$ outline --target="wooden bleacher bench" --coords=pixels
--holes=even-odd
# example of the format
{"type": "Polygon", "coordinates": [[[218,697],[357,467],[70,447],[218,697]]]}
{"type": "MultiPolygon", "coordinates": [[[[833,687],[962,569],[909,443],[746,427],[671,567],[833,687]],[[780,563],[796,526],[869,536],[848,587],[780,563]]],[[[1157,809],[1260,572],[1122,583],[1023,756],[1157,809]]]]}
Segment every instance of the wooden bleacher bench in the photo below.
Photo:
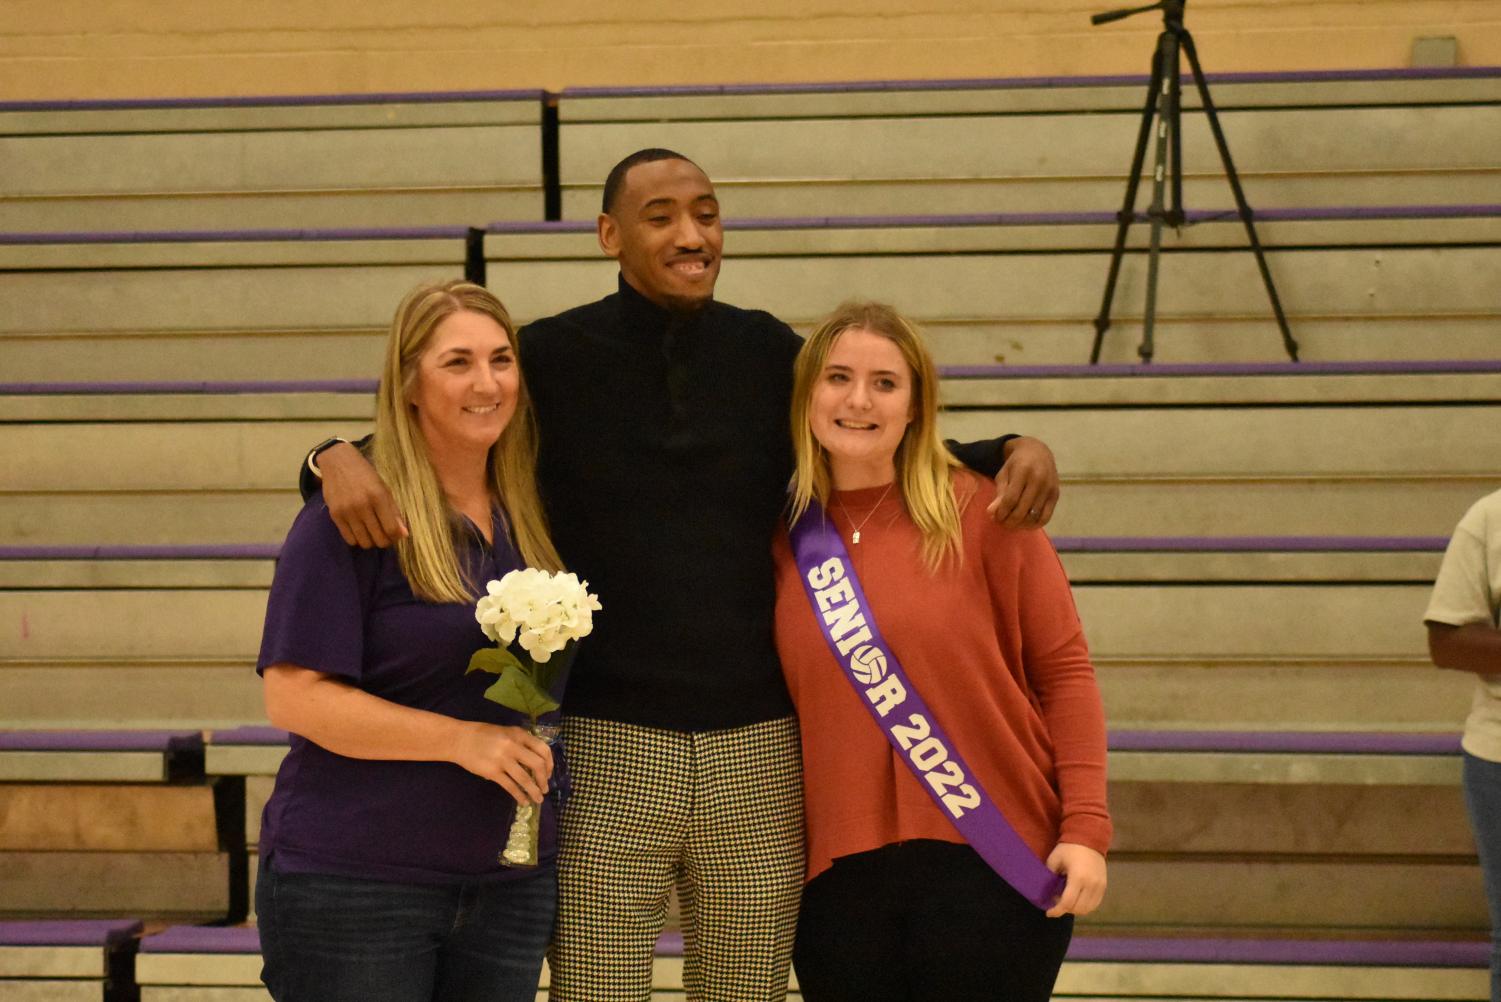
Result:
{"type": "MultiPolygon", "coordinates": [[[[1458,784],[1459,735],[1455,733],[1408,733],[1186,730],[1112,730],[1109,735],[1111,777],[1136,781],[1151,779],[1172,782],[1369,782],[1385,770],[1383,781],[1458,784]],[[1204,758],[1205,765],[1183,767],[1180,762],[1191,754],[1204,758]],[[1165,756],[1176,756],[1180,764],[1176,769],[1162,764],[1165,756]],[[1303,768],[1285,768],[1300,761],[1303,768]],[[1364,759],[1369,767],[1356,767],[1364,759]]],[[[274,776],[287,750],[288,732],[274,727],[255,725],[214,732],[208,745],[207,770],[211,775],[274,776]]]]}
{"type": "MultiPolygon", "coordinates": [[[[259,934],[253,926],[230,927],[173,927],[142,939],[136,967],[142,1002],[269,1002],[269,997],[259,980],[261,965],[259,934]]],[[[659,942],[653,978],[653,999],[682,999],[682,939],[679,933],[666,932],[659,942]]],[[[537,998],[539,1002],[545,1002],[549,975],[544,965],[537,998]]]]}
{"type": "Polygon", "coordinates": [[[204,757],[203,733],[189,730],[4,730],[0,732],[0,782],[184,783],[202,780],[204,757]]]}
{"type": "MultiPolygon", "coordinates": [[[[1356,531],[1435,536],[1448,533],[1471,501],[1497,486],[1494,468],[1454,450],[1452,428],[1474,417],[1477,428],[1493,427],[1487,405],[1501,391],[1501,373],[1494,357],[1400,361],[1119,365],[947,365],[943,392],[951,434],[985,436],[1001,428],[1029,431],[1052,442],[1063,466],[1065,497],[1051,530],[1058,535],[1342,535],[1356,531]],[[1215,441],[1265,441],[1228,462],[1215,441]],[[1324,444],[1350,434],[1359,450],[1324,448],[1324,444]],[[1390,435],[1369,421],[1387,421],[1387,409],[1396,422],[1390,435]],[[1204,432],[1180,449],[1182,436],[1202,428],[1204,432]],[[1321,436],[1300,434],[1316,423],[1321,436]]],[[[32,457],[9,493],[0,491],[0,525],[10,525],[16,540],[36,544],[272,543],[280,540],[299,505],[293,481],[296,457],[321,436],[358,434],[367,427],[373,406],[369,378],[355,380],[11,382],[0,388],[0,416],[17,422],[10,431],[17,450],[32,457]],[[230,462],[202,463],[203,449],[230,462]]]]}
{"type": "Polygon", "coordinates": [[[137,938],[143,923],[133,919],[83,920],[0,921],[0,997],[7,1002],[124,1002],[135,998],[133,966],[137,938]]]}
{"type": "MultiPolygon", "coordinates": [[[[1312,999],[1345,1000],[1482,1000],[1488,997],[1488,944],[1474,940],[1432,939],[1373,940],[1369,939],[1174,937],[1114,937],[1075,935],[1055,992],[1054,998],[1189,1000],[1312,999]]],[[[219,928],[176,927],[142,940],[137,970],[142,1002],[265,1002],[267,996],[259,984],[259,940],[253,927],[219,928]]],[[[653,979],[653,1000],[682,999],[681,935],[668,932],[659,941],[653,979]]],[[[537,999],[544,1000],[547,981],[545,969],[537,999]]],[[[794,978],[790,998],[799,999],[794,978]]]]}
{"type": "Polygon", "coordinates": [[[941,395],[945,407],[978,407],[1138,405],[1149,402],[1162,406],[1207,405],[1373,403],[1401,400],[1454,402],[1492,400],[1501,388],[1501,357],[1483,358],[1276,362],[1233,362],[1078,364],[942,365],[941,395]]]}
{"type": "Polygon", "coordinates": [[[254,926],[205,927],[175,926],[142,938],[136,962],[136,979],[141,989],[140,1002],[270,1002],[270,997],[260,982],[261,961],[259,936],[254,926]]]}
{"type": "MultiPolygon", "coordinates": [[[[557,95],[511,91],[112,101],[12,102],[0,106],[1,152],[20,180],[0,202],[0,230],[79,229],[102,213],[128,228],[167,227],[397,225],[418,220],[479,224],[492,219],[542,218],[548,208],[572,219],[593,219],[605,171],[626,152],[646,146],[675,146],[709,167],[733,215],[795,215],[828,209],[857,214],[913,202],[933,211],[1085,207],[1118,203],[1146,78],[1113,76],[714,87],[569,88],[557,95]],[[844,149],[863,150],[853,177],[844,149]]],[[[1368,203],[1468,200],[1493,189],[1495,165],[1482,138],[1495,131],[1501,91],[1494,68],[1217,74],[1211,80],[1253,204],[1311,205],[1352,191],[1368,203]]],[[[1224,189],[1191,88],[1183,96],[1189,204],[1224,189]]]]}
{"type": "Polygon", "coordinates": [[[103,216],[128,229],[285,226],[393,225],[515,218],[542,218],[544,207],[542,148],[543,91],[515,90],[433,94],[308,95],[287,97],[102,101],[6,102],[0,109],[0,158],[14,169],[0,204],[0,229],[37,230],[83,227],[103,216]]]}
{"type": "MultiPolygon", "coordinates": [[[[207,382],[251,370],[268,379],[359,378],[376,371],[391,304],[416,281],[460,274],[463,242],[459,237],[394,240],[388,230],[364,230],[313,239],[266,232],[266,242],[231,240],[232,232],[204,232],[199,243],[146,242],[163,234],[93,234],[132,243],[4,244],[0,233],[0,290],[12,306],[0,320],[0,370],[35,383],[77,379],[157,381],[165,370],[207,382]]],[[[861,224],[850,219],[744,220],[728,234],[727,252],[739,259],[722,278],[724,299],[768,310],[805,329],[846,294],[891,298],[926,326],[940,362],[951,366],[1056,365],[1087,359],[1111,229],[1106,212],[1087,225],[1024,225],[1014,217],[884,217],[861,224]]],[[[1370,219],[1370,211],[1347,207],[1339,219],[1265,223],[1263,236],[1296,335],[1309,362],[1494,358],[1501,208],[1490,206],[1406,206],[1428,215],[1370,219]],[[1490,209],[1492,215],[1442,216],[1490,209]]],[[[1237,247],[1234,222],[1205,223],[1186,231],[1165,263],[1159,364],[1214,359],[1231,363],[1277,358],[1277,340],[1250,254],[1217,250],[1237,247]]],[[[557,311],[613,288],[614,266],[599,254],[592,233],[560,223],[494,226],[486,242],[494,286],[520,321],[557,311]]],[[[1116,329],[1104,346],[1106,362],[1131,360],[1138,337],[1143,256],[1133,251],[1125,259],[1116,329]]],[[[1013,390],[1023,401],[1097,403],[1105,385],[1091,382],[1044,397],[1035,390],[1013,390]]],[[[1187,390],[1161,385],[1169,400],[1213,399],[1218,388],[1184,380],[1187,390]]],[[[1394,377],[1375,373],[1342,381],[1365,395],[1386,392],[1394,377]]],[[[1494,375],[1479,374],[1460,399],[1493,391],[1494,375]]],[[[1453,375],[1407,399],[1430,399],[1460,379],[1453,375]]],[[[90,237],[62,232],[53,241],[90,237]]]]}
{"type": "MultiPolygon", "coordinates": [[[[1252,730],[1267,728],[1393,730],[1445,728],[1462,718],[1469,693],[1464,677],[1428,667],[1419,620],[1444,537],[1073,535],[1062,508],[1058,540],[1092,644],[1106,701],[1117,727],[1138,729],[1209,728],[1252,730]],[[1308,690],[1308,699],[1288,701],[1287,685],[1308,690]],[[1360,672],[1361,685],[1351,690],[1352,671],[1360,672]]],[[[0,606],[28,614],[30,640],[0,649],[12,665],[12,726],[43,727],[61,710],[148,721],[160,705],[134,696],[137,685],[178,698],[191,679],[213,679],[192,716],[178,719],[217,729],[262,717],[260,687],[251,669],[277,543],[0,547],[0,606]],[[113,641],[111,656],[102,662],[89,641],[72,630],[81,607],[113,641]],[[112,678],[142,680],[103,692],[95,683],[104,671],[112,678]]],[[[1234,513],[1205,508],[1173,513],[1179,523],[1198,517],[1231,524],[1234,513]]],[[[1292,484],[1283,509],[1300,518],[1307,507],[1292,484]]],[[[289,523],[298,503],[288,487],[283,518],[289,523]]],[[[290,480],[290,475],[268,464],[266,479],[290,480]]]]}
{"type": "Polygon", "coordinates": [[[0,730],[0,914],[22,917],[86,917],[125,914],[173,919],[230,917],[244,909],[243,786],[237,779],[205,777],[203,735],[196,731],[0,730]]]}
{"type": "Polygon", "coordinates": [[[1054,998],[1125,999],[1174,999],[1485,1000],[1489,994],[1489,944],[1480,941],[1259,938],[1141,937],[1098,937],[1075,935],[1055,989],[1054,998]]]}
{"type": "Polygon", "coordinates": [[[1080,928],[1137,935],[1171,929],[1240,936],[1284,933],[1367,936],[1379,933],[1439,937],[1485,928],[1484,897],[1461,792],[1458,734],[1425,732],[1158,730],[1114,729],[1110,735],[1110,796],[1118,833],[1112,851],[1111,892],[1103,908],[1080,928]]]}
{"type": "Polygon", "coordinates": [[[1458,733],[1408,733],[1186,730],[1112,730],[1109,735],[1109,775],[1115,782],[1294,784],[1325,785],[1383,785],[1459,786],[1460,778],[1460,742],[1458,733]]]}
{"type": "MultiPolygon", "coordinates": [[[[866,213],[912,203],[934,212],[1118,207],[1145,91],[1146,78],[1057,77],[958,81],[895,81],[795,86],[570,88],[559,101],[564,218],[588,219],[597,211],[601,179],[622,150],[657,144],[680,149],[705,164],[730,215],[804,215],[822,211],[866,213]]],[[[1494,132],[1501,114],[1501,80],[1492,67],[1435,74],[1409,70],[1320,73],[1212,74],[1210,83],[1235,160],[1252,205],[1314,206],[1344,199],[1367,204],[1484,200],[1495,191],[1495,162],[1471,129],[1483,122],[1494,132]]],[[[1215,203],[1226,189],[1203,116],[1188,110],[1183,117],[1186,205],[1215,203]]]]}
{"type": "MultiPolygon", "coordinates": [[[[1084,927],[1118,931],[1157,927],[1247,930],[1299,926],[1298,914],[1322,908],[1329,927],[1449,931],[1483,925],[1483,900],[1459,786],[1459,743],[1454,733],[1158,730],[1114,730],[1110,736],[1111,794],[1118,828],[1110,900],[1084,927]],[[1422,896],[1406,914],[1401,895],[1437,886],[1451,893],[1422,896]],[[1352,884],[1337,895],[1312,878],[1315,873],[1352,884]]],[[[286,748],[286,733],[266,726],[215,733],[209,743],[208,770],[247,776],[246,831],[258,831],[259,816],[286,748]]]]}
{"type": "MultiPolygon", "coordinates": [[[[1067,364],[940,364],[943,405],[958,408],[1156,403],[1160,405],[1290,403],[1488,400],[1501,382],[1501,358],[1356,361],[1067,364]]],[[[372,378],[331,379],[28,381],[0,381],[0,419],[11,421],[155,421],[196,419],[319,418],[348,415],[351,420],[369,420],[378,383],[372,378]]]]}

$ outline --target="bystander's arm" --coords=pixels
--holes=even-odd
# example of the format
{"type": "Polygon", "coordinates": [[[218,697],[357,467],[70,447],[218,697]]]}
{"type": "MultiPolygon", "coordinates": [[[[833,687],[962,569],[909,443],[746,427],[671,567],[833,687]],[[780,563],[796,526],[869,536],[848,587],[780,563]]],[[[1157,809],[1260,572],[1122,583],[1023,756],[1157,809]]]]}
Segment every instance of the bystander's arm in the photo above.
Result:
{"type": "Polygon", "coordinates": [[[1429,621],[1427,625],[1429,650],[1433,662],[1437,667],[1485,674],[1501,674],[1501,630],[1487,623],[1473,623],[1459,626],[1429,621]]]}

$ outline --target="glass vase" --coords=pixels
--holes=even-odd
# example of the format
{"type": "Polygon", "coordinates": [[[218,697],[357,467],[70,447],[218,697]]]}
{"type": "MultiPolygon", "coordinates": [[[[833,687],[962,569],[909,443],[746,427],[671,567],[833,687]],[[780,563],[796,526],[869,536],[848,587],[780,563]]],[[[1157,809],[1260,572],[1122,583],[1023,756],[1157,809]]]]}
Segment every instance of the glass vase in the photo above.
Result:
{"type": "MultiPolygon", "coordinates": [[[[503,848],[499,854],[499,860],[502,865],[514,867],[533,867],[539,864],[539,846],[542,805],[518,802],[513,820],[503,848]]],[[[553,745],[560,734],[560,729],[557,725],[545,724],[532,724],[528,729],[530,733],[553,745]]]]}

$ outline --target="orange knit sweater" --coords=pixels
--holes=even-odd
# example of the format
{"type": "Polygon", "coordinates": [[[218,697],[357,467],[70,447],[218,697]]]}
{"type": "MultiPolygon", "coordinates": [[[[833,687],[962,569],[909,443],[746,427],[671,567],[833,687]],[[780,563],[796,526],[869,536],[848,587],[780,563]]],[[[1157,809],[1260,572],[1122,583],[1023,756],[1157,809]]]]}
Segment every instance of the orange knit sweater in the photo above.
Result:
{"type": "MultiPolygon", "coordinates": [[[[921,559],[921,537],[895,490],[877,506],[884,487],[837,493],[828,506],[885,639],[977,778],[1018,833],[1042,859],[1062,840],[1106,852],[1113,832],[1106,806],[1106,750],[1104,716],[1094,672],[1064,570],[1044,532],[1001,529],[986,513],[995,485],[965,470],[954,475],[962,508],[963,563],[948,559],[932,574],[921,559]],[[850,529],[862,522],[862,542],[851,546],[850,529]]],[[[773,543],[777,569],[776,643],[801,726],[809,881],[844,856],[911,839],[964,840],[892,748],[837,664],[811,610],[784,532],[773,543]]]]}

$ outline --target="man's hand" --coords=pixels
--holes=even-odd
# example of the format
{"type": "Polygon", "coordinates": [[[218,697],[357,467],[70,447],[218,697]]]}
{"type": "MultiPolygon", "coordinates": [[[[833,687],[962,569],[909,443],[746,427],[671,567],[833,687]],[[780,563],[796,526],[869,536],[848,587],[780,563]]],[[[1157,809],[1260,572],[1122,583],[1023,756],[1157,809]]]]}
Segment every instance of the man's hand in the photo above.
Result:
{"type": "Polygon", "coordinates": [[[1082,845],[1060,842],[1049,855],[1046,864],[1051,871],[1066,878],[1065,888],[1052,908],[1046,912],[1046,916],[1054,918],[1067,914],[1082,916],[1094,911],[1102,901],[1106,887],[1106,860],[1100,852],[1082,845]]]}
{"type": "Polygon", "coordinates": [[[353,445],[341,442],[318,454],[316,461],[322,475],[323,495],[332,519],[346,543],[368,549],[374,547],[387,548],[409,533],[391,494],[373,467],[353,445]]]}
{"type": "Polygon", "coordinates": [[[1058,473],[1053,453],[1041,440],[1029,437],[1019,437],[1005,443],[1005,462],[996,478],[997,496],[986,510],[996,522],[1006,527],[1034,529],[1044,526],[1050,521],[1060,494],[1058,473]]]}

